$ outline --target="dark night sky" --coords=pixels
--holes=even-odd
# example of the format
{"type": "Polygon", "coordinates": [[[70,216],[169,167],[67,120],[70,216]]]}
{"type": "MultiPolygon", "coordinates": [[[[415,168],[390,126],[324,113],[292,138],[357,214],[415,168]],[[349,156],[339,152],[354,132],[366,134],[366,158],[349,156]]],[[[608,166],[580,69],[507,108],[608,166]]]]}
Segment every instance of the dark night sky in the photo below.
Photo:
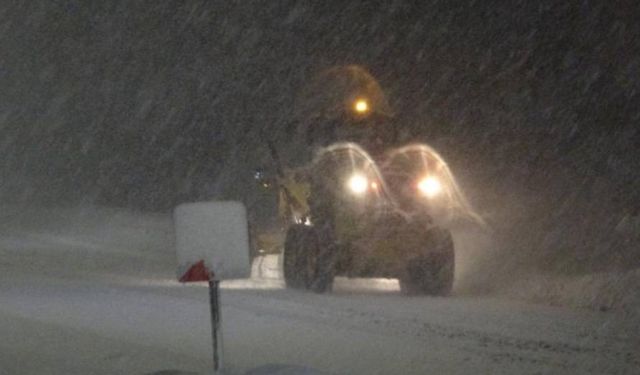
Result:
{"type": "Polygon", "coordinates": [[[164,211],[183,199],[240,198],[250,203],[260,199],[251,182],[251,170],[267,156],[260,134],[272,134],[284,149],[297,141],[284,132],[296,95],[313,76],[332,66],[361,64],[379,80],[396,112],[395,121],[408,129],[412,139],[435,145],[451,163],[481,211],[489,211],[495,196],[513,196],[531,206],[556,207],[559,200],[581,202],[570,215],[622,215],[640,201],[637,189],[640,150],[639,113],[640,34],[634,2],[474,1],[394,1],[376,7],[369,2],[241,1],[131,2],[35,1],[0,5],[0,148],[3,152],[1,194],[4,199],[63,204],[81,201],[164,211]],[[595,196],[602,205],[592,206],[595,196]]]}

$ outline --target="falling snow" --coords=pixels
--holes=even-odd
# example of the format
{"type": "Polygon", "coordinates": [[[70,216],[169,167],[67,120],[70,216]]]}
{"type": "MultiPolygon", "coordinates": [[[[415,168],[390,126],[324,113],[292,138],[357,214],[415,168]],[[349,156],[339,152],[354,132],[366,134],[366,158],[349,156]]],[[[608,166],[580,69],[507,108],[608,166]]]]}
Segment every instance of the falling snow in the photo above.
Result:
{"type": "MultiPolygon", "coordinates": [[[[336,86],[325,85],[335,73],[351,69],[369,77],[404,145],[419,145],[443,162],[455,188],[457,204],[476,221],[455,226],[457,252],[456,294],[473,298],[488,295],[579,309],[614,311],[626,317],[640,315],[637,294],[640,277],[640,43],[639,8],[634,2],[480,1],[390,1],[376,7],[367,2],[310,1],[128,1],[88,2],[63,0],[53,1],[6,2],[0,6],[0,188],[2,254],[38,264],[43,247],[68,247],[110,264],[106,255],[123,244],[108,242],[110,232],[86,238],[81,233],[88,224],[65,212],[82,208],[114,214],[114,222],[135,211],[161,221],[178,203],[236,199],[247,206],[252,226],[276,226],[277,199],[254,182],[255,169],[273,169],[267,140],[276,146],[284,162],[293,167],[312,159],[312,145],[302,136],[306,115],[327,109],[331,102],[314,94],[319,91],[337,93],[336,86]],[[27,238],[34,245],[27,253],[20,252],[27,238]],[[63,212],[58,220],[40,213],[63,212]]],[[[140,227],[114,230],[133,242],[140,227]]],[[[152,250],[159,238],[139,244],[152,250]]]]}

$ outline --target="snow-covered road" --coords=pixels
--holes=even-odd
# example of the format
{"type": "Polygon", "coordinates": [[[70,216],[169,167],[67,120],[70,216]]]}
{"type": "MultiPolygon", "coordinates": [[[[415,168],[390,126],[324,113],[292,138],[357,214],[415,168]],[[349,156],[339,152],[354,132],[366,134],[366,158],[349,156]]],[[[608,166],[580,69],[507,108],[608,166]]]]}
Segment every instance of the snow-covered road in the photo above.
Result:
{"type": "MultiPolygon", "coordinates": [[[[254,280],[226,283],[222,297],[226,355],[225,361],[232,373],[242,373],[266,364],[297,364],[333,373],[357,374],[492,373],[635,373],[639,370],[637,333],[614,325],[606,314],[596,314],[533,306],[486,298],[408,298],[393,292],[357,291],[357,287],[342,279],[343,290],[330,295],[317,295],[281,289],[275,281],[254,280]]],[[[167,280],[102,278],[70,280],[40,278],[19,280],[16,275],[10,279],[3,277],[0,292],[1,337],[0,352],[3,374],[44,373],[147,373],[171,369],[204,373],[210,361],[210,337],[206,288],[202,285],[182,286],[167,280]]]]}
{"type": "MultiPolygon", "coordinates": [[[[223,282],[222,293],[226,369],[229,374],[335,373],[340,374],[576,374],[640,374],[640,342],[636,327],[610,313],[597,313],[532,305],[490,297],[456,296],[449,298],[409,297],[400,295],[395,281],[338,279],[334,294],[318,295],[284,289],[280,280],[267,278],[223,282]]],[[[37,247],[32,239],[18,238],[15,232],[0,244],[0,374],[154,374],[207,373],[211,362],[209,317],[207,287],[201,284],[181,285],[174,281],[172,257],[168,253],[160,254],[151,261],[140,255],[128,256],[120,252],[82,257],[82,245],[67,253],[47,250],[42,235],[37,247]],[[99,255],[113,260],[103,267],[99,255]]]]}

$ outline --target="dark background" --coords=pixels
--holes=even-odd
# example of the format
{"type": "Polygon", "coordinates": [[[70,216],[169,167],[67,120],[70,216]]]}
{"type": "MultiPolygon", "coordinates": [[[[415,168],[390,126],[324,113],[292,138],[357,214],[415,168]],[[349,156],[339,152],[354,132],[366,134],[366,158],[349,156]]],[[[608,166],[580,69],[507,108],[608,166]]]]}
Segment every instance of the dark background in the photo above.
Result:
{"type": "Polygon", "coordinates": [[[284,130],[297,94],[312,77],[332,67],[358,63],[379,80],[396,114],[394,121],[407,127],[412,140],[430,143],[445,156],[477,211],[485,217],[498,244],[495,251],[511,267],[522,266],[549,271],[577,273],[639,266],[639,246],[615,234],[620,220],[637,214],[640,203],[640,102],[640,32],[635,1],[604,2],[512,1],[424,1],[420,2],[268,1],[59,1],[1,2],[0,13],[0,197],[4,202],[52,205],[94,204],[166,212],[179,202],[207,199],[241,199],[258,214],[267,217],[274,198],[260,191],[252,179],[252,169],[269,162],[263,136],[270,133],[283,149],[295,149],[298,140],[284,130]]]}

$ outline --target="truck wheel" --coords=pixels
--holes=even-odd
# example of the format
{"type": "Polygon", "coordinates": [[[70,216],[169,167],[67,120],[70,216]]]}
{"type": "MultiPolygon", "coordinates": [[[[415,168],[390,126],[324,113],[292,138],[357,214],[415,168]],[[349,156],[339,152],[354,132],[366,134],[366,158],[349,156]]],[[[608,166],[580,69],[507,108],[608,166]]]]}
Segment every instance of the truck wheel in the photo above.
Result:
{"type": "Polygon", "coordinates": [[[300,224],[294,224],[288,229],[285,241],[283,260],[283,270],[285,283],[287,287],[298,289],[309,289],[311,286],[315,277],[316,259],[318,251],[318,242],[316,234],[313,227],[300,224]]]}
{"type": "Polygon", "coordinates": [[[422,253],[412,258],[407,261],[405,271],[399,278],[401,291],[406,294],[420,294],[440,296],[445,296],[450,294],[453,286],[455,266],[455,262],[454,245],[450,231],[436,227],[428,230],[426,234],[426,242],[422,250],[422,253]]]}
{"type": "Polygon", "coordinates": [[[325,226],[319,227],[315,226],[313,232],[315,235],[317,247],[315,252],[309,262],[312,271],[310,274],[308,288],[316,293],[324,293],[332,290],[335,271],[335,263],[334,258],[336,254],[336,244],[334,240],[335,236],[330,226],[325,226]]]}

